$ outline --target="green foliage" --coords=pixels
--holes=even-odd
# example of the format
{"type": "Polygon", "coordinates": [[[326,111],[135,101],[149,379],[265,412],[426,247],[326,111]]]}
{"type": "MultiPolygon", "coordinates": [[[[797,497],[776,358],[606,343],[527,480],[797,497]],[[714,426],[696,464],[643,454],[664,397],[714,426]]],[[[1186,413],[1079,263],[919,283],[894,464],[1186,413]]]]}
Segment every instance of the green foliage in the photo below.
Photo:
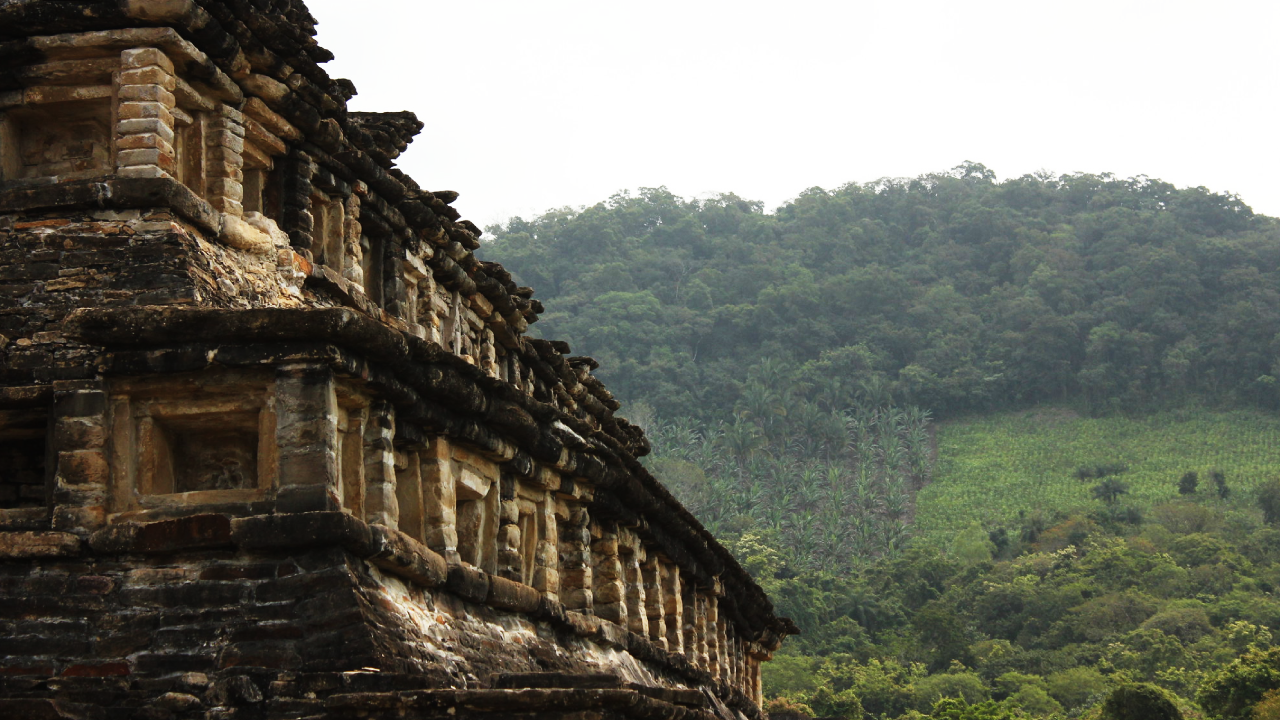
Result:
{"type": "Polygon", "coordinates": [[[708,425],[730,421],[751,382],[744,373],[768,359],[800,369],[804,382],[815,388],[836,381],[835,400],[866,383],[887,400],[928,407],[943,416],[1047,402],[1078,401],[1088,413],[1126,412],[1198,396],[1275,406],[1280,400],[1272,341],[1280,331],[1280,259],[1275,220],[1255,215],[1237,198],[1142,177],[1123,179],[1108,175],[1026,176],[999,182],[965,164],[950,171],[824,190],[815,187],[768,215],[761,204],[730,194],[690,201],[659,187],[621,194],[581,211],[561,210],[491,228],[481,255],[502,262],[539,291],[547,308],[536,328],[602,360],[601,376],[621,398],[650,403],[663,418],[695,418],[708,425]]]}
{"type": "Polygon", "coordinates": [[[1059,714],[1063,710],[1062,706],[1049,695],[1045,688],[1035,685],[1024,685],[1009,698],[1009,703],[1019,708],[1026,713],[1035,717],[1047,717],[1059,714]]]}
{"type": "Polygon", "coordinates": [[[1253,707],[1253,720],[1280,720],[1280,690],[1271,690],[1266,693],[1258,704],[1253,707]]]}
{"type": "Polygon", "coordinates": [[[968,528],[957,535],[951,545],[950,555],[966,566],[970,566],[990,561],[996,548],[991,541],[989,534],[979,523],[973,522],[968,528]]]}
{"type": "MultiPolygon", "coordinates": [[[[797,702],[787,697],[786,696],[770,699],[765,705],[764,710],[772,716],[791,716],[814,717],[814,710],[805,704],[797,702]]],[[[860,715],[855,715],[854,718],[860,717],[860,715]]]]}
{"type": "Polygon", "coordinates": [[[946,698],[957,698],[971,704],[980,702],[989,698],[989,689],[980,676],[972,672],[961,671],[930,675],[920,680],[915,685],[915,697],[916,707],[923,711],[928,711],[940,700],[946,698]]]}
{"type": "Polygon", "coordinates": [[[827,395],[822,404],[803,398],[808,387],[786,368],[768,361],[753,371],[733,422],[708,428],[686,420],[667,422],[655,419],[648,428],[655,451],[646,464],[712,531],[728,539],[739,533],[769,534],[787,573],[850,570],[875,557],[897,555],[906,544],[908,521],[914,509],[914,491],[932,478],[933,462],[931,414],[918,408],[843,403],[827,395]]]}
{"type": "Polygon", "coordinates": [[[1102,706],[1102,720],[1182,720],[1183,716],[1173,698],[1161,688],[1146,683],[1136,683],[1119,686],[1108,695],[1102,706]]]}
{"type": "Polygon", "coordinates": [[[1129,493],[1129,489],[1127,484],[1113,478],[1108,478],[1101,483],[1095,486],[1092,491],[1094,497],[1110,505],[1116,503],[1121,496],[1129,493]]]}
{"type": "Polygon", "coordinates": [[[1254,649],[1225,667],[1201,688],[1198,699],[1202,707],[1212,716],[1226,720],[1250,720],[1254,707],[1261,702],[1267,693],[1280,689],[1280,647],[1268,650],[1254,649]]]}
{"type": "Polygon", "coordinates": [[[1231,494],[1231,490],[1226,481],[1225,473],[1221,470],[1215,469],[1210,474],[1215,487],[1215,491],[1220,499],[1225,500],[1229,498],[1231,494]]]}
{"type": "Polygon", "coordinates": [[[1085,461],[1092,467],[1105,462],[1123,462],[1129,466],[1123,477],[1129,491],[1123,501],[1152,511],[1183,512],[1188,522],[1215,523],[1214,514],[1226,510],[1252,507],[1257,486],[1267,478],[1280,476],[1280,416],[1248,409],[1228,411],[1177,410],[1132,417],[1087,418],[1060,408],[1021,412],[996,413],[940,423],[937,427],[938,457],[931,482],[917,494],[915,534],[938,547],[948,547],[950,539],[976,521],[988,529],[1006,526],[1014,537],[1029,529],[1034,543],[1045,527],[1028,528],[1023,524],[1037,519],[1042,524],[1049,516],[1097,509],[1090,485],[1076,480],[1074,471],[1085,461]],[[1183,497],[1169,480],[1195,468],[1204,477],[1215,467],[1235,478],[1240,497],[1168,506],[1169,501],[1183,497]],[[1023,521],[1015,520],[1024,511],[1023,521]]]}
{"type": "Polygon", "coordinates": [[[1273,478],[1261,484],[1256,490],[1258,507],[1262,510],[1265,522],[1273,525],[1280,524],[1280,479],[1273,478]]]}
{"type": "Polygon", "coordinates": [[[804,193],[775,212],[733,195],[686,201],[661,188],[620,194],[594,207],[508,222],[481,250],[539,289],[548,310],[535,328],[601,360],[600,377],[641,416],[654,446],[648,466],[737,556],[802,631],[763,671],[766,694],[786,707],[860,720],[1070,718],[1108,717],[1180,717],[1165,691],[1199,699],[1210,717],[1238,720],[1279,708],[1280,666],[1270,648],[1280,616],[1280,528],[1280,489],[1263,483],[1280,474],[1280,367],[1280,223],[1254,214],[1237,198],[1142,178],[1040,174],[997,183],[984,167],[968,163],[949,172],[804,193]]]}
{"type": "Polygon", "coordinates": [[[989,701],[972,705],[961,699],[943,699],[933,706],[929,717],[935,720],[1017,720],[1026,716],[1016,710],[1004,705],[989,701]]]}
{"type": "MultiPolygon", "coordinates": [[[[951,552],[945,558],[920,546],[864,566],[854,578],[821,573],[763,580],[781,612],[800,619],[806,634],[788,641],[788,653],[808,653],[809,657],[782,654],[765,673],[766,692],[831,710],[858,699],[867,718],[909,718],[909,711],[925,712],[941,698],[964,698],[947,712],[979,708],[1025,717],[1094,717],[1111,689],[1143,682],[1185,698],[1198,697],[1211,717],[1243,720],[1269,689],[1280,689],[1280,650],[1271,650],[1271,627],[1280,626],[1280,602],[1271,596],[1272,578],[1280,578],[1279,531],[1262,523],[1257,512],[1216,506],[1208,516],[1187,518],[1188,500],[1178,500],[1155,511],[1141,527],[1105,527],[1079,515],[1047,521],[1035,543],[1013,541],[1002,555],[972,565],[951,552]]],[[[760,536],[746,535],[737,547],[755,567],[773,567],[760,536]]],[[[990,537],[966,528],[974,544],[990,537]]]]}
{"type": "Polygon", "coordinates": [[[1072,710],[1083,707],[1099,699],[1109,686],[1108,679],[1095,667],[1077,666],[1050,674],[1046,679],[1047,690],[1052,697],[1064,707],[1072,710]]]}

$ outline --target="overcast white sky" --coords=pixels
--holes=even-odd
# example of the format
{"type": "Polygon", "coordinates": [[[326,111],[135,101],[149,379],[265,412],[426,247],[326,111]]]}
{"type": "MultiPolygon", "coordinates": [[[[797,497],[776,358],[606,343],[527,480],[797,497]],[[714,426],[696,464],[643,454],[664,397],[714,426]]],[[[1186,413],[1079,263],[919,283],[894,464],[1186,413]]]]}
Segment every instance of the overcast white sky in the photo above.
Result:
{"type": "Polygon", "coordinates": [[[558,207],[592,205],[619,190],[662,185],[685,197],[735,191],[772,209],[806,189],[945,170],[967,160],[984,163],[1002,179],[1042,169],[1141,175],[1238,194],[1258,212],[1280,216],[1280,90],[1276,83],[1280,3],[1255,1],[915,0],[816,2],[557,0],[306,0],[319,22],[319,41],[338,56],[326,66],[332,76],[351,78],[361,93],[350,104],[356,110],[414,110],[427,127],[399,164],[427,189],[457,189],[459,211],[481,226],[558,207]]]}

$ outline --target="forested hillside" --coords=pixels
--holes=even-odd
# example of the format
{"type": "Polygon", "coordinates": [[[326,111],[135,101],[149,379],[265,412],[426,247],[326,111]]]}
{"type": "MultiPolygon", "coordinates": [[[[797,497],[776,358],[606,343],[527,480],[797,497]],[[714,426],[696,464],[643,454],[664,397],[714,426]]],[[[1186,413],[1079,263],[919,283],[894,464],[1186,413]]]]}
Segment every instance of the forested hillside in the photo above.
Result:
{"type": "Polygon", "coordinates": [[[1274,219],[1255,215],[1239,198],[1144,178],[1126,179],[1095,175],[1029,176],[997,183],[982,165],[966,164],[948,173],[807,192],[769,215],[760,204],[727,194],[711,200],[684,200],[660,188],[620,195],[584,211],[558,211],[491,229],[486,255],[514,269],[548,306],[539,328],[602,360],[601,376],[625,401],[646,401],[664,418],[730,419],[734,408],[765,402],[760,396],[792,394],[785,403],[835,397],[837,405],[860,393],[891,393],[899,403],[924,406],[938,416],[1058,400],[1086,403],[1092,411],[1133,410],[1189,393],[1273,403],[1280,399],[1274,366],[1280,329],[1280,232],[1274,219]],[[784,367],[785,386],[753,385],[751,370],[768,357],[784,367]]]}
{"type": "Polygon", "coordinates": [[[1280,225],[1232,197],[1144,178],[1045,174],[997,182],[982,165],[966,164],[946,173],[808,192],[773,212],[734,195],[687,201],[659,188],[620,194],[591,208],[559,211],[493,228],[481,255],[501,262],[536,289],[547,310],[535,329],[601,360],[599,374],[625,403],[624,413],[648,429],[655,451],[645,462],[744,562],[805,634],[790,640],[765,677],[774,708],[857,719],[1140,718],[1204,717],[1237,720],[1280,720],[1280,579],[1280,420],[1280,225]]]}

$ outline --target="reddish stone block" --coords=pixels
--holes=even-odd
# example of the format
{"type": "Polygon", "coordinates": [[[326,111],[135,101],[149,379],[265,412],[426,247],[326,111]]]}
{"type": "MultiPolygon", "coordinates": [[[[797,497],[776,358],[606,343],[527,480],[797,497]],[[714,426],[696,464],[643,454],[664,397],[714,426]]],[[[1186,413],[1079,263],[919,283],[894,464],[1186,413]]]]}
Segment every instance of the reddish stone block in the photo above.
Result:
{"type": "Polygon", "coordinates": [[[112,578],[104,576],[82,576],[75,579],[75,583],[78,590],[84,592],[95,595],[103,595],[108,594],[114,590],[117,582],[112,578]]]}
{"type": "Polygon", "coordinates": [[[147,524],[139,528],[135,541],[135,549],[142,552],[164,552],[182,549],[205,548],[231,546],[231,521],[226,515],[206,514],[147,524]]]}
{"type": "Polygon", "coordinates": [[[47,220],[31,221],[13,223],[13,230],[20,230],[45,227],[59,227],[71,224],[71,220],[61,219],[51,219],[47,220]]]}

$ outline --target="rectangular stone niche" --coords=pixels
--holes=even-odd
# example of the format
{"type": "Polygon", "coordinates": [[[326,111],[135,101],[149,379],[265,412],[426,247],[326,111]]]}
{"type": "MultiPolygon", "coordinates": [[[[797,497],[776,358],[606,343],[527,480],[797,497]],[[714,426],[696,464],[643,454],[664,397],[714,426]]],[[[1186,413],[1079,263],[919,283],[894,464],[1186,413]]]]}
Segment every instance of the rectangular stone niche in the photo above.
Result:
{"type": "Polygon", "coordinates": [[[151,495],[231,490],[251,490],[259,487],[259,420],[257,412],[229,412],[149,417],[141,421],[142,446],[150,456],[140,477],[140,491],[151,495]]]}
{"type": "Polygon", "coordinates": [[[47,505],[47,417],[43,411],[0,411],[0,510],[39,508],[47,505]]]}
{"type": "Polygon", "coordinates": [[[51,182],[104,176],[113,172],[114,166],[110,102],[105,100],[56,103],[17,108],[0,113],[0,181],[17,181],[41,179],[51,182]]]}
{"type": "Polygon", "coordinates": [[[275,412],[268,385],[243,379],[223,383],[212,377],[207,381],[176,380],[157,383],[124,383],[111,395],[111,428],[112,504],[114,512],[159,509],[213,503],[237,503],[265,500],[278,475],[275,412]]]}

